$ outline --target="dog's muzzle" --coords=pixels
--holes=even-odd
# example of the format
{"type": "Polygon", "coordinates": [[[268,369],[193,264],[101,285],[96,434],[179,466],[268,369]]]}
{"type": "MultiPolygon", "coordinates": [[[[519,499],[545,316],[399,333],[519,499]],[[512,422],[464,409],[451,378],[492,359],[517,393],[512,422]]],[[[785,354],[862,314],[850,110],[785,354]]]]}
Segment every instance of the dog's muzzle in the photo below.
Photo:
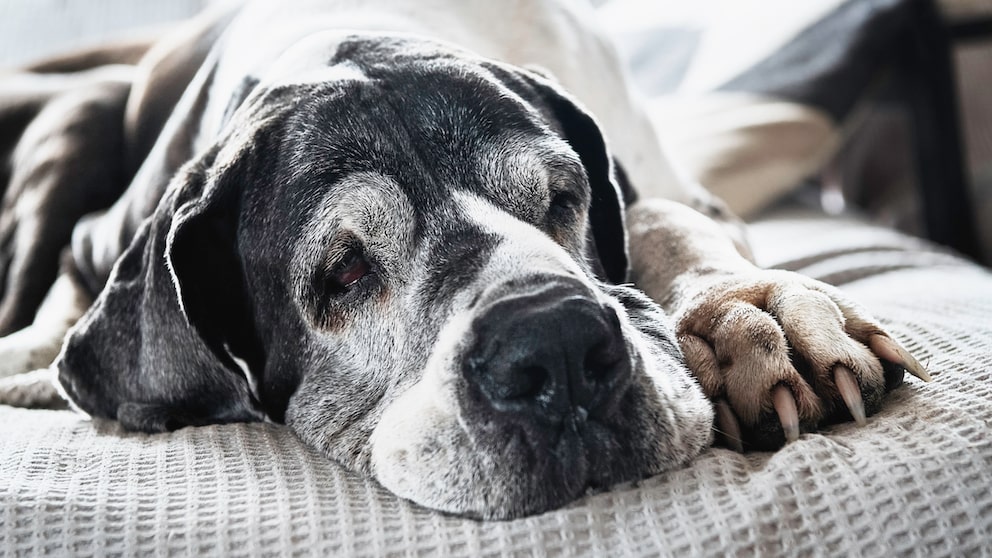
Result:
{"type": "Polygon", "coordinates": [[[490,414],[493,422],[508,421],[536,436],[532,443],[552,443],[564,426],[579,427],[588,420],[605,420],[616,411],[617,403],[631,380],[631,363],[618,318],[613,309],[597,301],[582,284],[560,281],[533,292],[503,297],[490,304],[472,323],[474,345],[466,354],[463,365],[471,405],[479,406],[475,411],[490,414]]]}

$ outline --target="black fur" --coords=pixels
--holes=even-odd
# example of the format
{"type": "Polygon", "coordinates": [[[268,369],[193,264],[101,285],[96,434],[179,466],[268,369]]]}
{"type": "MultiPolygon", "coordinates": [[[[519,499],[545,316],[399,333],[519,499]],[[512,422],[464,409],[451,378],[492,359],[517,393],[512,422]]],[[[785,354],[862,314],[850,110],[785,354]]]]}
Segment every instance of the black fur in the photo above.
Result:
{"type": "MultiPolygon", "coordinates": [[[[579,154],[590,186],[590,237],[585,250],[605,279],[621,282],[626,276],[626,244],[620,195],[608,153],[594,120],[550,82],[523,71],[481,64],[441,50],[431,56],[406,57],[403,41],[346,41],[330,64],[348,60],[370,77],[368,82],[311,84],[258,92],[255,80],[245,82],[225,103],[230,120],[227,133],[176,175],[157,206],[144,196],[157,196],[162,183],[152,180],[135,196],[120,231],[147,207],[154,207],[126,248],[98,299],[70,339],[58,364],[61,381],[75,402],[87,412],[120,420],[126,427],[153,432],[193,424],[259,419],[264,413],[278,421],[314,357],[302,345],[309,334],[307,319],[287,310],[296,307],[296,275],[314,276],[294,268],[289,256],[318,205],[346,176],[367,171],[389,176],[400,185],[417,218],[416,238],[427,242],[426,230],[434,231],[431,277],[424,295],[429,305],[443,303],[464,281],[470,281],[495,243],[446,210],[455,188],[503,203],[488,187],[476,160],[501,133],[538,137],[556,129],[579,154]],[[501,87],[523,90],[541,113],[501,95],[501,87]],[[259,388],[257,401],[230,354],[244,360],[259,388]]],[[[168,144],[181,143],[197,125],[178,126],[180,137],[164,138],[168,144]]],[[[544,228],[555,226],[543,218],[534,225],[544,228]]],[[[100,268],[82,260],[79,270],[100,268]]],[[[176,160],[159,163],[163,172],[176,160]]],[[[99,226],[83,232],[102,233],[99,226]]]]}

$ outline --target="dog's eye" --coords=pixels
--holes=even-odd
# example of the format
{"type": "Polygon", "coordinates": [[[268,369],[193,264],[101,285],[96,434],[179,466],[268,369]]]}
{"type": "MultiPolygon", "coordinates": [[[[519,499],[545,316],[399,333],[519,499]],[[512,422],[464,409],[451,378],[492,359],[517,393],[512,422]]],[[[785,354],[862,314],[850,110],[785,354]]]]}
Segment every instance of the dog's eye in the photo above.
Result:
{"type": "Polygon", "coordinates": [[[327,278],[326,284],[326,288],[329,295],[334,296],[344,294],[369,273],[370,269],[370,264],[359,250],[351,248],[337,264],[333,266],[327,278]]]}
{"type": "Polygon", "coordinates": [[[330,328],[346,319],[348,310],[356,307],[374,293],[381,287],[379,274],[381,270],[367,254],[358,241],[346,240],[347,244],[335,246],[327,255],[328,260],[316,269],[312,277],[309,291],[304,303],[317,328],[330,328]]]}
{"type": "Polygon", "coordinates": [[[549,219],[565,219],[571,217],[576,210],[579,204],[579,199],[571,193],[559,191],[553,193],[548,212],[549,219]]]}

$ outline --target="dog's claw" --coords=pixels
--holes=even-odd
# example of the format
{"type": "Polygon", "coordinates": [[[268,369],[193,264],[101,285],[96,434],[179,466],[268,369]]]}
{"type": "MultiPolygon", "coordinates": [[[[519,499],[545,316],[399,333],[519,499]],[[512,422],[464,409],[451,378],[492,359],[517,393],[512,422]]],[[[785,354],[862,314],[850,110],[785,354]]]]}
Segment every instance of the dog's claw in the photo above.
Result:
{"type": "Polygon", "coordinates": [[[874,334],[869,339],[869,347],[876,355],[883,359],[897,364],[901,366],[907,371],[914,376],[925,382],[930,382],[932,379],[927,371],[912,355],[893,340],[884,335],[878,334],[874,334]]]}
{"type": "Polygon", "coordinates": [[[841,397],[847,406],[854,420],[858,425],[863,426],[867,423],[865,410],[859,385],[852,371],[843,366],[837,366],[834,370],[834,380],[841,397]]]}
{"type": "Polygon", "coordinates": [[[716,417],[718,432],[723,438],[728,446],[739,453],[743,453],[742,434],[736,416],[728,404],[725,400],[718,400],[715,405],[716,417]]]}
{"type": "Polygon", "coordinates": [[[784,385],[779,384],[773,390],[773,404],[781,422],[787,443],[795,441],[799,438],[799,418],[796,403],[793,395],[790,389],[784,385]]]}

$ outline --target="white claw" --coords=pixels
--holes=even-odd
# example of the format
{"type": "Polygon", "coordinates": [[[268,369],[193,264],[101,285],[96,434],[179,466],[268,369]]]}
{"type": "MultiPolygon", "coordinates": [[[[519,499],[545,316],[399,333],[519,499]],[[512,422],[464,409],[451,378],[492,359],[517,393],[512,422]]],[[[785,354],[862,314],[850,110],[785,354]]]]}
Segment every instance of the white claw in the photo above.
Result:
{"type": "Polygon", "coordinates": [[[890,338],[884,335],[878,334],[874,334],[869,339],[868,345],[872,352],[884,360],[892,362],[901,366],[907,371],[914,376],[925,382],[930,382],[932,379],[927,371],[911,354],[890,338]]]}
{"type": "Polygon", "coordinates": [[[834,380],[840,394],[855,421],[858,425],[863,426],[867,423],[863,401],[858,383],[853,372],[844,366],[837,366],[834,370],[834,380]]]}
{"type": "Polygon", "coordinates": [[[722,436],[729,447],[739,453],[743,453],[742,434],[736,416],[733,411],[725,400],[720,400],[715,403],[716,416],[718,431],[722,436]]]}
{"type": "Polygon", "coordinates": [[[796,441],[799,437],[799,418],[796,403],[793,395],[790,389],[784,385],[779,384],[773,390],[773,404],[781,422],[787,443],[796,441]]]}

